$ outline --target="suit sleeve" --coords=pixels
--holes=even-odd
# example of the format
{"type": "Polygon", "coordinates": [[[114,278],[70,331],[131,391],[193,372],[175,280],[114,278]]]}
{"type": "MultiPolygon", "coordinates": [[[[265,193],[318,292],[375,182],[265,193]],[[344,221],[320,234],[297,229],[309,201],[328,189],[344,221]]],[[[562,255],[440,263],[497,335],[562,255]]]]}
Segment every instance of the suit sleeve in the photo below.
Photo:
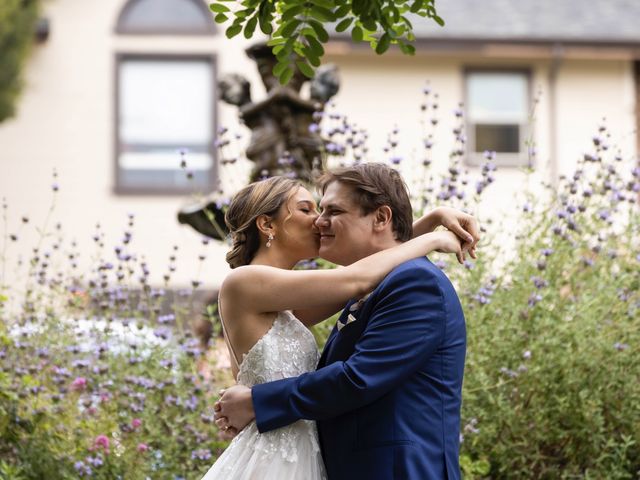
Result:
{"type": "Polygon", "coordinates": [[[398,273],[393,272],[379,288],[367,327],[355,346],[354,354],[346,361],[335,362],[320,369],[300,376],[257,385],[252,388],[252,396],[257,425],[260,432],[266,432],[292,423],[300,419],[321,420],[334,417],[371,403],[404,382],[411,374],[423,366],[425,362],[438,348],[444,338],[446,319],[444,297],[435,277],[423,268],[409,267],[398,273]]]}

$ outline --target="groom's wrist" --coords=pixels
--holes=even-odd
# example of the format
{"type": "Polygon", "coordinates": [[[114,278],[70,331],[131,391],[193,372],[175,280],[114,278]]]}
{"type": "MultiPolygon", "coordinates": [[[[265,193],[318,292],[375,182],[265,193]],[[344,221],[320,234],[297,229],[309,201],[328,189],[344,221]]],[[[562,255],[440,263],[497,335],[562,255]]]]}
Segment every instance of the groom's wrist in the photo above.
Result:
{"type": "Polygon", "coordinates": [[[249,388],[248,396],[247,401],[247,407],[248,409],[251,413],[252,418],[255,419],[255,412],[256,410],[254,405],[253,392],[253,388],[249,388]]]}

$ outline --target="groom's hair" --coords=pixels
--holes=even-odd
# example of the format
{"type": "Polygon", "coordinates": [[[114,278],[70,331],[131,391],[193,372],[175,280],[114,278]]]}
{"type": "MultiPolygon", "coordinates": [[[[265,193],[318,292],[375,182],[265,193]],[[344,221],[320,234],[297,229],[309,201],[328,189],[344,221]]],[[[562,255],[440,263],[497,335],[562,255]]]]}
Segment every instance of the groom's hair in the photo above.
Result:
{"type": "Polygon", "coordinates": [[[350,187],[353,193],[352,198],[360,208],[364,216],[382,206],[387,205],[392,210],[392,227],[396,240],[404,242],[412,238],[413,234],[412,226],[413,216],[407,186],[398,172],[392,168],[382,163],[365,163],[326,171],[317,179],[317,185],[320,192],[324,194],[328,186],[334,182],[340,182],[350,187]]]}

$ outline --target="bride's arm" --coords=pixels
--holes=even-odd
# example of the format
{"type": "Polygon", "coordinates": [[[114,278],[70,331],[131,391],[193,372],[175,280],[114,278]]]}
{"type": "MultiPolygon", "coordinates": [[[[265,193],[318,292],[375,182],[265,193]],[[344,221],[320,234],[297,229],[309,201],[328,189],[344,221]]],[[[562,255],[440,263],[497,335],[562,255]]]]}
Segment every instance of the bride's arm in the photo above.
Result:
{"type": "Polygon", "coordinates": [[[352,298],[359,298],[373,289],[394,268],[404,262],[424,255],[435,250],[440,250],[461,255],[461,246],[456,236],[450,232],[440,231],[420,236],[402,244],[371,255],[346,267],[327,270],[304,271],[300,270],[287,270],[266,266],[252,265],[240,267],[231,272],[221,287],[221,294],[229,298],[243,299],[243,310],[259,313],[292,310],[316,309],[328,305],[334,305],[345,302],[352,298]]]}
{"type": "MultiPolygon", "coordinates": [[[[464,243],[462,247],[463,255],[458,259],[464,261],[464,250],[468,251],[473,258],[476,258],[475,250],[476,245],[480,238],[478,221],[473,216],[452,208],[446,207],[438,207],[431,210],[413,223],[413,238],[433,231],[436,227],[443,225],[449,230],[457,234],[464,243]]],[[[331,304],[327,303],[319,307],[311,309],[296,309],[295,314],[305,325],[310,326],[314,325],[328,318],[342,309],[345,302],[342,299],[331,304]]]]}

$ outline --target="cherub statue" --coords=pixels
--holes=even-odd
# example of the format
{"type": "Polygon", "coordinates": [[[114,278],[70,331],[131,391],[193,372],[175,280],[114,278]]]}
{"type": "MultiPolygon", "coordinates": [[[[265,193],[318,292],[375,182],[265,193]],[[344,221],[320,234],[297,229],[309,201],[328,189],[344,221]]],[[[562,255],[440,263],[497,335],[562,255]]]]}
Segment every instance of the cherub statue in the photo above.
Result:
{"type": "MultiPolygon", "coordinates": [[[[266,98],[257,102],[252,102],[250,82],[240,74],[226,74],[218,82],[220,100],[238,107],[241,120],[252,132],[250,142],[246,150],[246,156],[255,164],[250,175],[250,181],[276,175],[293,173],[303,181],[311,182],[315,165],[322,165],[323,141],[316,129],[310,129],[315,111],[322,110],[324,105],[340,89],[336,66],[327,65],[320,67],[310,85],[310,99],[302,98],[300,94],[301,87],[308,79],[297,71],[287,86],[282,86],[272,72],[276,60],[268,46],[262,43],[249,47],[246,51],[248,56],[254,59],[267,92],[266,98]]],[[[211,197],[201,203],[183,208],[178,215],[178,221],[189,225],[202,234],[212,238],[222,239],[227,233],[222,207],[211,197]]]]}
{"type": "Polygon", "coordinates": [[[339,83],[336,67],[330,66],[318,68],[318,74],[312,82],[310,99],[301,98],[300,88],[308,79],[297,71],[287,86],[282,86],[272,72],[277,62],[269,46],[262,43],[250,47],[245,51],[249,57],[255,60],[259,73],[267,91],[266,99],[252,103],[249,81],[237,74],[226,75],[219,81],[220,97],[223,101],[238,106],[240,118],[252,131],[251,139],[246,151],[246,156],[255,163],[250,176],[251,181],[266,177],[293,171],[302,180],[311,181],[314,163],[321,164],[323,141],[317,132],[309,128],[313,121],[313,112],[322,109],[325,102],[338,91],[339,83]]]}

